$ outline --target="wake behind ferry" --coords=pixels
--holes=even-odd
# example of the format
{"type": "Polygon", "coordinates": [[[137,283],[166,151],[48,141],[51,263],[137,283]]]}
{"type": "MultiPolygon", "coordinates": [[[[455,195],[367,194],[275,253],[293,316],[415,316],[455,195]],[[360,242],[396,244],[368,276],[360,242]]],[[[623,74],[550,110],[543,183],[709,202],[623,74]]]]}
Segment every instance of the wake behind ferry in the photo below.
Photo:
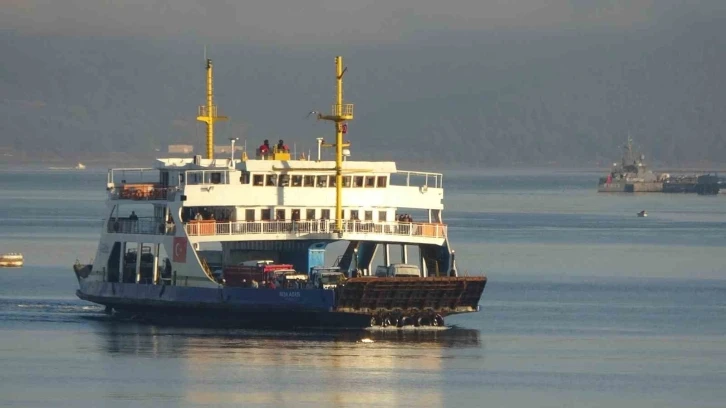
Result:
{"type": "Polygon", "coordinates": [[[353,119],[353,105],[343,103],[343,57],[336,57],[336,99],[330,114],[317,114],[317,119],[334,123],[336,140],[329,144],[319,137],[317,158],[293,157],[283,141],[271,146],[266,141],[251,159],[245,152],[235,158],[234,138],[229,158],[214,157],[214,123],[220,120],[213,97],[212,61],[207,59],[207,104],[199,108],[198,120],[207,124],[207,157],[158,158],[152,168],[109,169],[107,184],[108,212],[93,263],[74,265],[81,299],[104,305],[108,313],[134,316],[173,323],[276,327],[363,327],[443,326],[445,316],[478,311],[486,276],[459,277],[443,218],[443,174],[398,170],[394,162],[345,160],[351,143],[342,141],[349,121],[353,119]],[[326,247],[339,247],[342,253],[332,262],[326,262],[326,247]],[[322,160],[322,148],[334,148],[335,160],[322,160]]]}

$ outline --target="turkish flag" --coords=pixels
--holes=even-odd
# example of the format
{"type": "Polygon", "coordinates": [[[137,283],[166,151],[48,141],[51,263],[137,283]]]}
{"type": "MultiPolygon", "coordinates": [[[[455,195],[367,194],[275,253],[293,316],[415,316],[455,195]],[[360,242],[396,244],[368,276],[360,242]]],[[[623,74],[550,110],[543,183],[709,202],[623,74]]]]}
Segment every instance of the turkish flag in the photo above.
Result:
{"type": "Polygon", "coordinates": [[[186,263],[187,251],[188,242],[186,237],[174,237],[173,246],[173,261],[179,263],[186,263]]]}
{"type": "Polygon", "coordinates": [[[347,123],[343,123],[341,126],[341,130],[343,134],[346,134],[348,129],[348,127],[347,123]]]}

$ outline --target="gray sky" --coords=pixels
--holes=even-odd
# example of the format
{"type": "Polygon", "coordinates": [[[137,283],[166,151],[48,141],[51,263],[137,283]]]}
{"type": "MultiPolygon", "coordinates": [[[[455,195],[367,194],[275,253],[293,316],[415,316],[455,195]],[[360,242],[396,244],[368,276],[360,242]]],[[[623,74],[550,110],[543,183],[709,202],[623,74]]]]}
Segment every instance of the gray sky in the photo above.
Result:
{"type": "Polygon", "coordinates": [[[237,42],[294,44],[299,43],[367,43],[404,41],[423,31],[465,31],[507,28],[522,29],[541,29],[576,28],[597,26],[624,27],[649,23],[674,0],[380,0],[268,0],[260,1],[212,0],[0,0],[0,27],[16,30],[22,34],[38,33],[67,35],[122,35],[175,36],[180,35],[237,42]]]}

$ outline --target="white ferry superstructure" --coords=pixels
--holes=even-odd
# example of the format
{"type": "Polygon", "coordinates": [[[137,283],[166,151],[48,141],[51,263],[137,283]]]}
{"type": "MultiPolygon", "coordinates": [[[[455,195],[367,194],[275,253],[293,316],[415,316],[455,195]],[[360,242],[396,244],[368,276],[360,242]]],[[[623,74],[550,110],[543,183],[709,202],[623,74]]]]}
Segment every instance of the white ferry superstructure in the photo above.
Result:
{"type": "Polygon", "coordinates": [[[234,139],[229,157],[213,157],[213,124],[221,118],[213,101],[211,60],[207,64],[207,105],[200,107],[198,120],[207,123],[207,157],[157,159],[152,168],[124,168],[108,170],[108,213],[93,264],[74,266],[81,287],[77,293],[80,298],[108,306],[107,311],[128,312],[154,317],[210,322],[209,313],[214,312],[214,322],[237,325],[362,327],[396,325],[441,325],[445,315],[477,311],[486,277],[458,277],[443,218],[443,177],[440,173],[400,171],[394,162],[344,160],[344,152],[351,144],[341,141],[349,120],[353,119],[353,104],[342,104],[342,57],[336,57],[338,94],[330,115],[318,115],[318,119],[334,121],[337,140],[330,145],[318,138],[318,157],[295,158],[284,144],[257,149],[253,157],[235,154],[234,139]],[[328,244],[345,241],[345,249],[331,267],[325,256],[328,244]],[[322,148],[334,147],[336,160],[322,160],[322,148]],[[393,245],[400,259],[390,259],[393,245]],[[416,219],[402,213],[416,213],[416,219]],[[396,273],[407,268],[408,274],[396,273]]]}

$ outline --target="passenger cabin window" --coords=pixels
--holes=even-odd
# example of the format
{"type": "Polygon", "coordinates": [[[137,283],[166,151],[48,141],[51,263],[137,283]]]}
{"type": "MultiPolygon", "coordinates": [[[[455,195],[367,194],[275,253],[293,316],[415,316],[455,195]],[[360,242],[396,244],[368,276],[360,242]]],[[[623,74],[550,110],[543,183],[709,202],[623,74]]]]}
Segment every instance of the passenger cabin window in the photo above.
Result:
{"type": "Polygon", "coordinates": [[[255,221],[255,210],[253,209],[246,209],[245,212],[245,220],[248,221],[255,221]]]}
{"type": "Polygon", "coordinates": [[[350,219],[353,220],[359,220],[359,211],[357,210],[350,210],[350,219]]]}
{"type": "Polygon", "coordinates": [[[343,179],[343,187],[345,188],[349,188],[351,185],[351,176],[344,176],[343,179]]]}
{"type": "Polygon", "coordinates": [[[306,212],[306,219],[310,220],[314,220],[316,218],[315,216],[316,210],[314,209],[307,209],[306,212]]]}
{"type": "Polygon", "coordinates": [[[366,176],[365,179],[365,187],[369,187],[371,188],[375,187],[375,176],[366,176]]]}
{"type": "Polygon", "coordinates": [[[286,220],[286,210],[284,209],[279,209],[277,210],[276,211],[276,221],[282,221],[286,220]]]}
{"type": "Polygon", "coordinates": [[[292,178],[292,186],[297,187],[302,186],[302,176],[298,175],[293,175],[292,178]]]}
{"type": "Polygon", "coordinates": [[[385,211],[379,211],[379,213],[378,218],[379,222],[383,222],[387,221],[387,212],[385,211]]]}
{"type": "Polygon", "coordinates": [[[289,186],[290,178],[290,176],[286,174],[284,174],[280,176],[280,184],[278,185],[285,187],[289,186]]]}
{"type": "Polygon", "coordinates": [[[217,172],[213,172],[212,174],[211,172],[211,184],[220,184],[221,182],[221,173],[217,172]]]}
{"type": "Polygon", "coordinates": [[[326,187],[327,185],[327,176],[317,176],[317,186],[320,187],[326,187]]]}
{"type": "Polygon", "coordinates": [[[377,187],[381,188],[382,187],[386,187],[387,183],[387,177],[385,176],[378,176],[377,181],[377,187]]]}
{"type": "Polygon", "coordinates": [[[179,176],[179,182],[180,184],[184,184],[185,182],[185,175],[184,173],[180,173],[179,176]]]}
{"type": "Polygon", "coordinates": [[[292,209],[291,219],[294,221],[299,221],[300,219],[300,209],[292,209]]]}
{"type": "Polygon", "coordinates": [[[358,188],[363,187],[364,179],[364,177],[362,176],[355,176],[354,179],[354,187],[358,188]]]}
{"type": "Polygon", "coordinates": [[[277,175],[273,174],[266,176],[266,185],[269,186],[276,186],[277,182],[277,175]]]}
{"type": "Polygon", "coordinates": [[[264,182],[264,177],[265,176],[256,174],[256,175],[253,176],[253,182],[254,186],[263,186],[264,182]]]}
{"type": "Polygon", "coordinates": [[[328,209],[322,209],[321,212],[321,219],[329,220],[330,218],[330,210],[328,209]]]}
{"type": "Polygon", "coordinates": [[[261,220],[266,221],[270,221],[271,219],[271,210],[269,209],[262,209],[261,212],[261,220]]]}
{"type": "Polygon", "coordinates": [[[160,183],[162,187],[167,187],[169,184],[169,172],[167,171],[161,171],[160,174],[160,183]]]}
{"type": "Polygon", "coordinates": [[[365,220],[368,221],[372,221],[373,219],[373,211],[365,211],[364,214],[365,220]]]}
{"type": "Polygon", "coordinates": [[[315,183],[315,176],[304,176],[304,187],[314,187],[315,183]]]}
{"type": "Polygon", "coordinates": [[[336,187],[336,176],[332,175],[328,177],[329,181],[328,186],[331,187],[336,187]]]}
{"type": "Polygon", "coordinates": [[[250,173],[248,172],[242,172],[241,176],[240,177],[240,183],[243,184],[249,184],[250,180],[250,173]]]}

